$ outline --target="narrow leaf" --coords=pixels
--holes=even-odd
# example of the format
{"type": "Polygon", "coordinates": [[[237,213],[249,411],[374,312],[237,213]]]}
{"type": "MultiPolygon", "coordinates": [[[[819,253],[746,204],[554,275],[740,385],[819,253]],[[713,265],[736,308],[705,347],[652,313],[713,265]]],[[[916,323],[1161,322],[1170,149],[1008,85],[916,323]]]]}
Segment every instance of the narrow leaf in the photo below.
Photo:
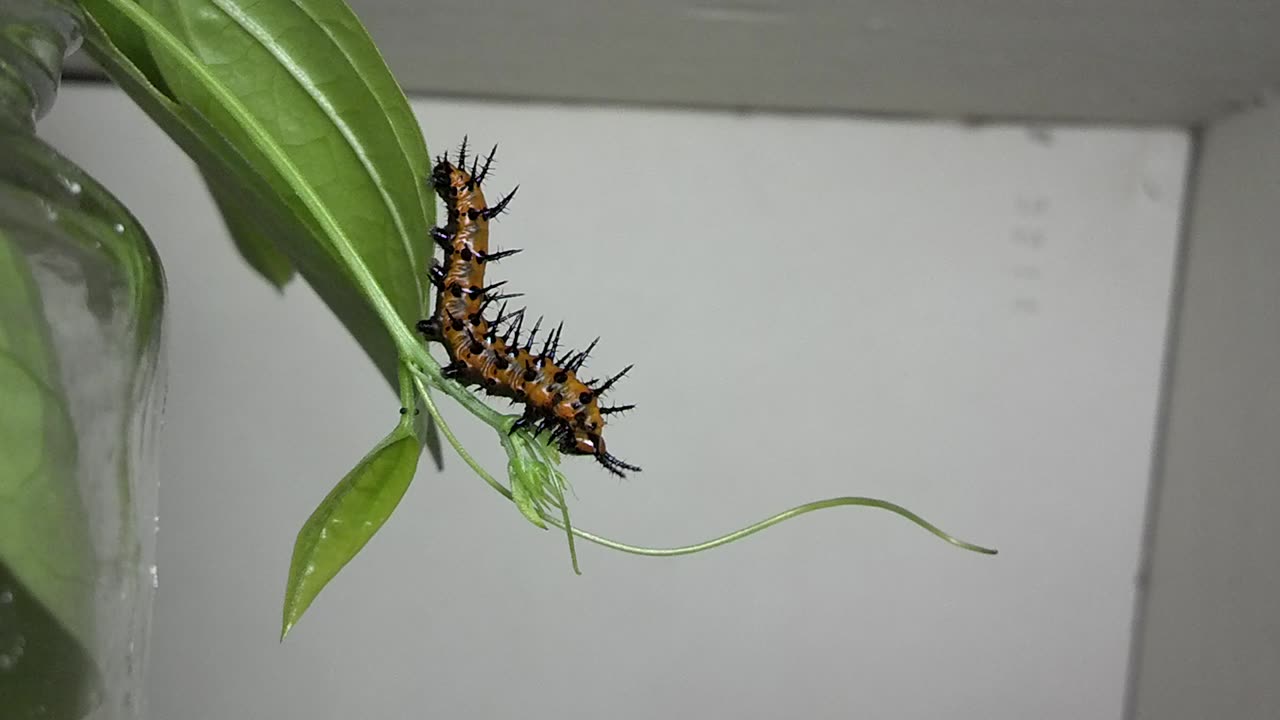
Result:
{"type": "Polygon", "coordinates": [[[567,482],[558,468],[560,455],[554,444],[547,442],[545,436],[534,436],[527,432],[510,433],[514,417],[508,419],[499,432],[502,444],[508,455],[508,470],[510,485],[510,497],[522,514],[537,527],[545,529],[547,521],[556,522],[549,512],[559,510],[560,522],[558,526],[565,530],[572,567],[575,573],[581,574],[578,564],[574,536],[565,496],[567,482]]]}
{"type": "Polygon", "coordinates": [[[531,523],[540,528],[545,529],[546,525],[541,516],[535,494],[541,489],[542,479],[538,477],[540,468],[516,462],[514,458],[509,463],[509,472],[513,501],[519,510],[531,523]]]}
{"type": "Polygon", "coordinates": [[[285,596],[281,639],[287,635],[328,582],[357,554],[384,523],[400,501],[414,475],[420,455],[420,447],[410,422],[403,422],[338,483],[305,523],[298,535],[293,554],[285,596]]]}

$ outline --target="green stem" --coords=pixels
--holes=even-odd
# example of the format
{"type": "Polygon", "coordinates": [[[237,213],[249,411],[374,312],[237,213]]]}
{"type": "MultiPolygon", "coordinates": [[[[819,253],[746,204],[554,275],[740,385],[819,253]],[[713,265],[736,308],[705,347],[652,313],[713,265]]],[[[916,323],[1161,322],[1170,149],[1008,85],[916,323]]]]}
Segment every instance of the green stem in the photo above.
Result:
{"type": "Polygon", "coordinates": [[[495,430],[500,432],[506,420],[506,416],[483,403],[472,393],[456,382],[443,377],[438,364],[430,355],[423,344],[417,342],[410,352],[401,351],[402,358],[407,356],[411,371],[418,377],[424,377],[433,386],[456,400],[475,416],[495,430]]]}
{"type": "Polygon", "coordinates": [[[408,413],[413,412],[416,406],[413,377],[413,374],[402,363],[398,370],[399,392],[402,412],[408,413]]]}
{"type": "Polygon", "coordinates": [[[413,379],[424,405],[448,441],[465,463],[469,465],[486,483],[509,500],[514,500],[511,491],[489,474],[469,453],[457,438],[439,412],[425,385],[422,376],[415,373],[413,379]]]}

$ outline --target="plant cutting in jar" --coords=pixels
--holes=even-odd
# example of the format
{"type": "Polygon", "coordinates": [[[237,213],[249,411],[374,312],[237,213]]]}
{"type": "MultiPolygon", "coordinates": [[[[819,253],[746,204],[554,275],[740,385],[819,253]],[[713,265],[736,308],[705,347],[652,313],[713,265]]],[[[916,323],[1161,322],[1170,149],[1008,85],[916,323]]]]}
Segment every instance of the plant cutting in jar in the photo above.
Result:
{"type": "Polygon", "coordinates": [[[624,407],[596,403],[612,382],[579,380],[576,374],[590,349],[559,353],[545,325],[540,350],[532,343],[533,318],[501,306],[500,291],[484,284],[483,265],[499,258],[480,242],[487,222],[507,204],[483,197],[484,156],[450,151],[433,163],[408,102],[364,28],[342,0],[251,2],[247,0],[80,0],[86,48],[95,61],[196,163],[242,257],[266,281],[279,288],[299,277],[310,284],[381,371],[399,404],[390,432],[336,484],[298,533],[286,587],[281,637],[292,629],[323,587],[354,557],[390,516],[415,475],[424,449],[439,469],[445,463],[441,434],[464,464],[538,527],[563,530],[576,572],[575,537],[629,553],[662,556],[700,552],[737,540],[793,517],[824,508],[862,506],[891,511],[963,549],[991,554],[995,551],[957,540],[900,505],[868,497],[840,497],[800,505],[716,539],[680,548],[645,548],[608,539],[571,524],[564,473],[577,454],[589,455],[615,473],[638,469],[604,449],[603,417],[624,407]],[[436,403],[444,394],[491,428],[508,457],[505,483],[474,460],[440,416],[436,403]],[[520,400],[527,410],[518,416],[499,412],[477,395],[473,387],[520,400]],[[437,199],[446,211],[438,221],[437,199]]]}

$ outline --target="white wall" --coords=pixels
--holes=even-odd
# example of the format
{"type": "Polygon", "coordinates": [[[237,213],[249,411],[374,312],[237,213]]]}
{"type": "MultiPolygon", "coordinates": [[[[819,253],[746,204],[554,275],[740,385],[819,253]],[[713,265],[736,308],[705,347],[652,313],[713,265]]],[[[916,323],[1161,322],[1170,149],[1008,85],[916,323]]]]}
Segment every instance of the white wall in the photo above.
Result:
{"type": "Polygon", "coordinates": [[[1221,718],[1269,720],[1280,716],[1280,566],[1275,557],[1280,544],[1280,393],[1280,173],[1280,105],[1274,104],[1221,121],[1207,130],[1192,205],[1186,278],[1180,309],[1159,502],[1154,509],[1154,542],[1134,693],[1135,718],[1158,720],[1221,718]]]}
{"type": "MultiPolygon", "coordinates": [[[[276,642],[284,577],[295,531],[328,489],[396,420],[397,404],[357,348],[305,286],[279,296],[250,274],[234,253],[188,163],[121,95],[100,87],[66,87],[44,133],[118,192],[152,231],[170,277],[170,379],[151,695],[154,718],[723,717],[1058,719],[1119,718],[1187,141],[1181,132],[1071,128],[1033,133],[1018,128],[417,101],[434,152],[461,139],[503,143],[494,189],[523,186],[495,241],[528,252],[497,267],[538,311],[566,320],[566,337],[579,344],[603,333],[593,369],[638,365],[617,396],[641,407],[611,426],[610,448],[646,471],[621,484],[584,459],[568,461],[577,524],[630,542],[667,545],[698,541],[814,497],[863,493],[901,502],[963,537],[1000,547],[998,558],[966,554],[887,514],[860,509],[821,513],[707,555],[658,561],[582,547],[583,578],[570,573],[562,537],[534,529],[451,456],[443,475],[425,468],[388,526],[329,588],[283,647],[276,642]]],[[[455,429],[489,468],[503,467],[493,435],[452,406],[455,429]]]]}

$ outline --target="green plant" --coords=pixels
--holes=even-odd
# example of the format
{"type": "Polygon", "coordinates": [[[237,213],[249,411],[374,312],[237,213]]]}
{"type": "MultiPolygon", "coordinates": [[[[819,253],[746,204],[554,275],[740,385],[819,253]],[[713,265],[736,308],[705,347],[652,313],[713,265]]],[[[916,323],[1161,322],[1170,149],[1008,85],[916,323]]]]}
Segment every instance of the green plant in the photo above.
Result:
{"type": "Polygon", "coordinates": [[[310,283],[378,366],[405,408],[391,433],[340,481],[299,532],[287,587],[282,635],[289,631],[325,584],[360,550],[392,512],[413,477],[424,446],[441,467],[440,431],[464,461],[538,527],[557,526],[566,532],[576,572],[575,536],[620,550],[649,555],[674,555],[710,549],[813,510],[846,505],[877,507],[897,513],[953,544],[981,553],[995,552],[956,540],[905,509],[882,500],[854,497],[836,498],[797,507],[716,540],[682,548],[649,549],[624,544],[572,527],[564,498],[564,482],[555,448],[523,431],[508,433],[515,416],[502,415],[441,374],[441,368],[412,330],[417,319],[428,316],[430,295],[423,271],[431,246],[426,233],[435,221],[435,201],[425,183],[429,156],[407,101],[363,27],[342,0],[297,0],[267,3],[243,0],[80,0],[89,20],[87,48],[100,65],[198,164],[242,255],[268,282],[281,287],[297,273],[310,283]],[[478,465],[439,417],[432,393],[448,395],[493,429],[508,454],[509,488],[478,465]]]}

